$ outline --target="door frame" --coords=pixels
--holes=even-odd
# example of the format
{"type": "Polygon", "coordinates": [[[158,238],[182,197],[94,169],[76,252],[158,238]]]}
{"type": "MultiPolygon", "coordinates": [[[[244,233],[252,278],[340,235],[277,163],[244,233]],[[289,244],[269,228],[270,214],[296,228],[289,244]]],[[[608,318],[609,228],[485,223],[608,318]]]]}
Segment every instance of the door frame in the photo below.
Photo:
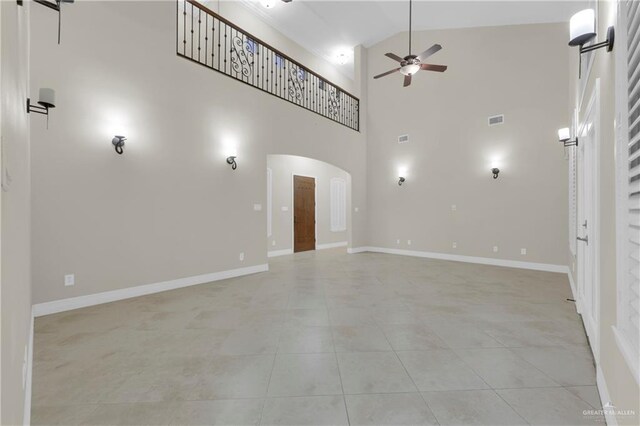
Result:
{"type": "Polygon", "coordinates": [[[293,254],[295,254],[295,225],[294,221],[295,215],[295,176],[310,178],[314,179],[314,212],[315,216],[314,237],[314,251],[317,250],[318,238],[318,177],[316,176],[296,173],[292,171],[291,178],[291,230],[292,228],[291,237],[291,249],[293,254]]]}
{"type": "MultiPolygon", "coordinates": [[[[593,184],[593,191],[591,200],[593,223],[589,230],[589,240],[592,245],[593,263],[593,299],[594,312],[585,311],[584,301],[581,297],[581,292],[584,287],[584,277],[583,266],[578,262],[577,277],[577,294],[576,301],[578,310],[581,314],[584,327],[590,340],[590,344],[595,360],[599,363],[600,321],[601,323],[600,306],[600,217],[599,211],[600,201],[600,128],[601,124],[600,105],[600,79],[597,78],[586,107],[584,111],[582,123],[580,123],[578,135],[582,135],[587,122],[585,118],[591,117],[594,128],[594,134],[592,150],[593,162],[593,168],[591,177],[593,184]],[[585,315],[592,315],[592,318],[585,319],[585,315]]],[[[584,160],[581,156],[580,146],[577,152],[577,166],[584,165],[584,160]]],[[[584,170],[578,170],[578,178],[584,170]]],[[[579,219],[575,225],[580,229],[579,219]]],[[[580,200],[578,208],[583,207],[580,200]]],[[[584,190],[579,187],[579,194],[584,190]]],[[[580,178],[577,183],[581,183],[580,178]]]]}

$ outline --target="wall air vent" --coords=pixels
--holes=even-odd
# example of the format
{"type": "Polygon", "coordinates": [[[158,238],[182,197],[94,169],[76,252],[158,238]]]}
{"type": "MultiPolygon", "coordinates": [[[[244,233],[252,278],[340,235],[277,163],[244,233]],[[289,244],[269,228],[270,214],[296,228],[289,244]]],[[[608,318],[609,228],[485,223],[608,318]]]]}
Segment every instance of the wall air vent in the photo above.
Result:
{"type": "Polygon", "coordinates": [[[491,126],[500,125],[504,123],[504,116],[502,113],[501,115],[497,115],[489,117],[488,120],[488,125],[491,126]]]}
{"type": "Polygon", "coordinates": [[[398,138],[398,143],[400,143],[400,144],[409,142],[409,135],[400,135],[398,138]]]}

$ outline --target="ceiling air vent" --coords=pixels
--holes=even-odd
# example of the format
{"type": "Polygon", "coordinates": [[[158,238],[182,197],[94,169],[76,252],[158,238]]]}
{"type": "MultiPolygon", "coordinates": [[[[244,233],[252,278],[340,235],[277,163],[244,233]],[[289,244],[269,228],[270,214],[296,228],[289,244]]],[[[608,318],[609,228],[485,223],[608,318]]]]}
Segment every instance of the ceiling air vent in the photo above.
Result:
{"type": "Polygon", "coordinates": [[[409,142],[409,135],[400,135],[398,138],[398,143],[400,143],[400,144],[409,142]]]}
{"type": "Polygon", "coordinates": [[[500,125],[504,123],[504,116],[502,113],[501,115],[497,115],[489,117],[488,120],[488,125],[491,126],[500,125]]]}

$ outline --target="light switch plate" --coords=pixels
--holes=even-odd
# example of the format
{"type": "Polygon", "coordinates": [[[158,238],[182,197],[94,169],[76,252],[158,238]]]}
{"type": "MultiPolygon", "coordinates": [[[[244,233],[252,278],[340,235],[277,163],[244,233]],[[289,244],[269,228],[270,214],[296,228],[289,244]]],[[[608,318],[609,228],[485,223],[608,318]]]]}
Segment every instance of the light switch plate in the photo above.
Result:
{"type": "Polygon", "coordinates": [[[453,242],[452,244],[452,248],[456,249],[457,247],[457,242],[453,242]]]}
{"type": "Polygon", "coordinates": [[[71,286],[75,285],[75,275],[73,274],[68,274],[64,276],[64,285],[67,286],[71,286]]]}
{"type": "Polygon", "coordinates": [[[261,211],[262,209],[262,205],[260,204],[254,204],[253,207],[254,211],[261,211]]]}
{"type": "Polygon", "coordinates": [[[494,246],[493,248],[493,252],[498,252],[498,246],[494,246]]]}
{"type": "Polygon", "coordinates": [[[526,255],[527,253],[527,249],[525,248],[521,248],[521,255],[526,255]]]}
{"type": "Polygon", "coordinates": [[[281,211],[285,212],[289,210],[289,207],[287,206],[282,206],[281,209],[281,211]]]}
{"type": "Polygon", "coordinates": [[[242,251],[239,255],[239,259],[240,261],[244,261],[245,255],[244,251],[243,253],[242,251]]]}
{"type": "Polygon", "coordinates": [[[455,205],[451,205],[451,210],[453,211],[457,211],[457,205],[453,204],[455,205]]]}

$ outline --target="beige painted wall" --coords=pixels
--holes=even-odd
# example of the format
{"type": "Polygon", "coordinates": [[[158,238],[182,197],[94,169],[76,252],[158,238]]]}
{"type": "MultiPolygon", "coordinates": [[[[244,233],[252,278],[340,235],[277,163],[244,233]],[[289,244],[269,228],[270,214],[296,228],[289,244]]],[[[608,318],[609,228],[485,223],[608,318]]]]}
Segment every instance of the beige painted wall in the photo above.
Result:
{"type": "Polygon", "coordinates": [[[368,94],[369,98],[368,153],[369,224],[371,246],[561,265],[566,265],[567,218],[567,166],[557,142],[556,130],[568,121],[568,56],[566,48],[567,25],[543,24],[416,32],[413,44],[419,52],[437,42],[445,47],[427,62],[448,65],[446,73],[420,72],[409,88],[403,88],[400,74],[374,80],[372,76],[393,68],[396,64],[384,56],[385,51],[405,55],[407,33],[397,35],[374,46],[368,52],[368,94]],[[505,114],[505,124],[489,128],[487,118],[497,114],[505,114]],[[401,165],[407,168],[406,184],[398,186],[398,169],[401,165]],[[490,171],[495,160],[501,172],[495,181],[490,171]],[[410,143],[397,144],[397,136],[410,134],[410,143]],[[527,255],[521,255],[521,248],[527,248],[527,255]]]}
{"type": "MultiPolygon", "coordinates": [[[[28,56],[29,34],[29,2],[19,8],[15,1],[1,1],[1,11],[1,74],[0,90],[1,94],[1,126],[3,171],[8,171],[11,177],[11,183],[4,177],[1,193],[1,286],[0,290],[1,328],[1,367],[0,371],[1,385],[0,423],[4,425],[15,425],[23,423],[26,383],[23,376],[25,352],[29,343],[31,314],[30,245],[30,206],[29,117],[25,111],[26,99],[29,94],[29,60],[28,56]]],[[[42,121],[40,116],[32,118],[42,121]]]]}
{"type": "MultiPolygon", "coordinates": [[[[616,110],[615,105],[615,54],[601,50],[596,53],[590,74],[583,70],[583,78],[587,79],[583,102],[579,88],[577,52],[572,50],[572,60],[570,70],[572,93],[569,111],[579,108],[579,123],[582,122],[588,102],[594,90],[596,80],[600,79],[600,130],[598,166],[600,171],[598,181],[600,202],[597,211],[600,223],[600,238],[596,243],[600,252],[599,273],[600,297],[600,337],[599,346],[596,351],[600,354],[599,364],[612,402],[619,410],[633,410],[637,416],[618,416],[616,421],[620,424],[636,425],[640,423],[640,390],[617,345],[612,328],[617,323],[616,246],[615,182],[616,176],[616,167],[626,167],[626,165],[617,165],[615,155],[616,136],[615,131],[616,110]]],[[[607,27],[616,24],[617,16],[617,1],[598,1],[598,39],[604,39],[607,27]]],[[[577,279],[578,261],[567,248],[570,259],[571,273],[577,279]]]]}
{"type": "MultiPolygon", "coordinates": [[[[253,204],[266,205],[266,160],[268,154],[290,154],[323,160],[351,173],[355,206],[366,206],[365,132],[356,132],[201,66],[175,56],[175,2],[103,2],[78,2],[65,9],[62,44],[57,46],[55,37],[57,22],[46,8],[34,8],[32,19],[32,87],[48,86],[57,89],[58,104],[50,119],[48,131],[43,120],[32,121],[33,205],[33,261],[34,303],[37,303],[267,263],[266,210],[254,211],[253,204]],[[232,171],[225,161],[225,145],[230,142],[237,144],[239,169],[232,171]],[[115,154],[110,139],[119,132],[128,137],[123,156],[115,154]],[[74,272],[76,286],[64,287],[63,276],[74,272]],[[245,252],[245,261],[239,261],[239,252],[245,252]]],[[[300,48],[232,4],[223,3],[221,13],[233,19],[239,16],[247,30],[287,52],[302,52],[300,48]]],[[[366,230],[363,207],[350,226],[352,245],[365,245],[366,230]]],[[[313,69],[318,60],[306,55],[304,61],[313,69]]],[[[356,95],[365,93],[356,81],[352,86],[356,95]]]]}
{"type": "Polygon", "coordinates": [[[272,236],[268,238],[268,251],[293,249],[293,234],[292,229],[293,207],[293,196],[292,175],[316,177],[316,205],[317,211],[316,222],[316,245],[347,242],[348,238],[348,231],[335,232],[331,231],[330,214],[330,183],[332,178],[339,178],[344,180],[347,186],[347,223],[349,223],[350,176],[344,171],[330,164],[320,161],[303,157],[283,155],[270,155],[267,159],[267,165],[272,171],[273,202],[272,207],[272,236]],[[284,206],[287,210],[283,211],[284,206]]]}

